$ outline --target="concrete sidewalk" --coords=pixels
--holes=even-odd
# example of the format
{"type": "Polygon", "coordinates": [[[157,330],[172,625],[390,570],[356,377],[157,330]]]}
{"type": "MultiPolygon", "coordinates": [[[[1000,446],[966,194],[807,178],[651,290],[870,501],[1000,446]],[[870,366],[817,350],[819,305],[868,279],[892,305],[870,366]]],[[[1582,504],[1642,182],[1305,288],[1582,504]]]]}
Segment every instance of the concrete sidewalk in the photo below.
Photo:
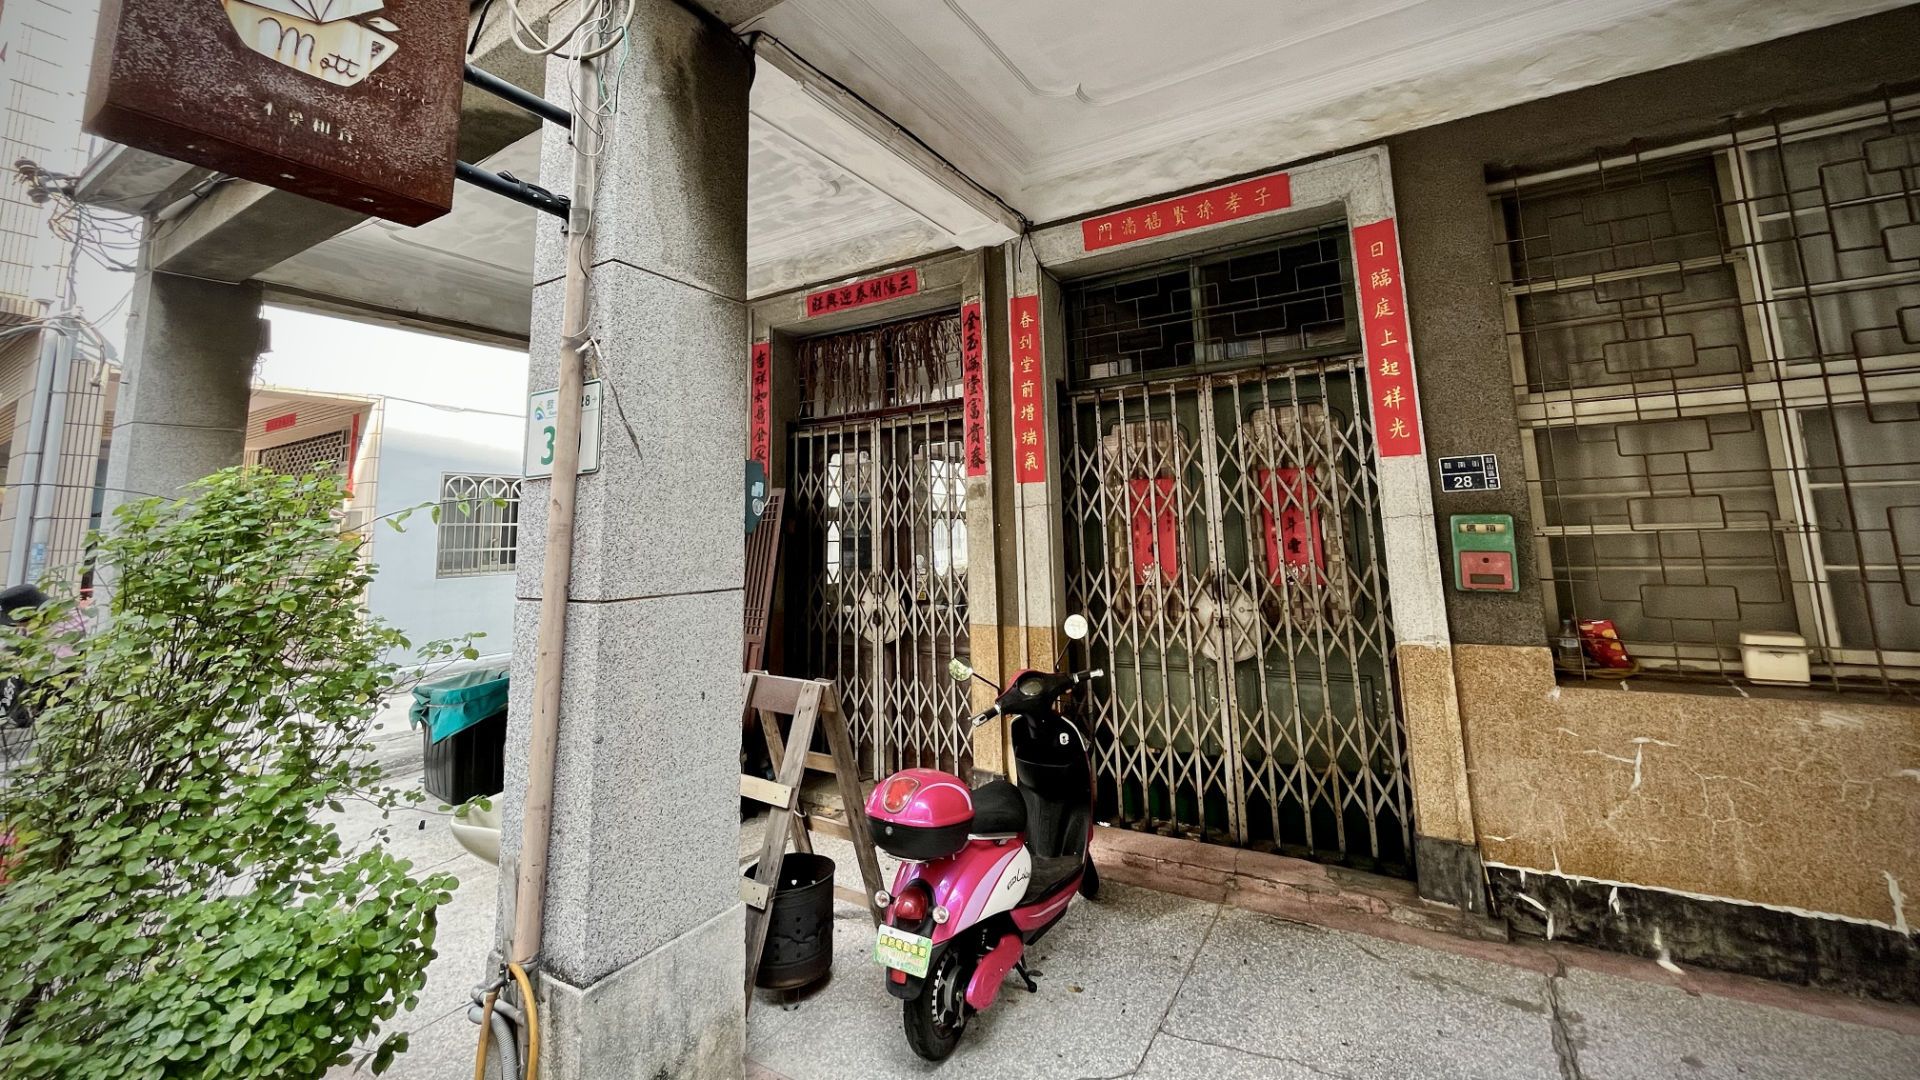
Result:
{"type": "MultiPolygon", "coordinates": [[[[759,991],[749,1019],[748,1076],[754,1080],[879,1080],[930,1075],[1059,1078],[1385,1080],[1465,1077],[1537,1080],[1718,1080],[1911,1080],[1920,1075],[1920,1010],[1885,1007],[1750,980],[1674,978],[1645,962],[1598,953],[1594,970],[1561,962],[1564,952],[1481,942],[1450,949],[1409,944],[1401,926],[1382,920],[1374,934],[1287,921],[1219,899],[1183,896],[1110,882],[1098,903],[1079,902],[1031,954],[1041,990],[1030,996],[1011,978],[995,1008],[973,1020],[953,1058],[937,1067],[918,1060],[905,1044],[899,1007],[869,959],[873,931],[863,910],[837,905],[834,976],[818,989],[791,1002],[759,991]]],[[[418,1008],[394,1021],[412,1044],[384,1076],[411,1080],[467,1080],[478,1030],[463,1016],[467,992],[479,978],[492,937],[497,869],[462,852],[447,830],[446,816],[429,807],[395,814],[386,842],[421,871],[451,871],[462,883],[441,916],[436,956],[418,1008]]],[[[350,843],[366,840],[381,823],[372,808],[351,809],[339,824],[350,843]]],[[[823,837],[818,849],[836,860],[841,884],[860,885],[849,845],[823,837]]],[[[758,820],[743,825],[742,852],[756,849],[763,833],[758,820]]],[[[342,1067],[338,1080],[364,1075],[342,1067]]]]}
{"type": "Polygon", "coordinates": [[[863,914],[841,904],[836,925],[834,976],[820,991],[789,1006],[762,990],[749,1017],[749,1080],[871,1080],[928,1075],[1074,1078],[1431,1080],[1435,1078],[1634,1080],[1657,1077],[1805,1080],[1911,1080],[1920,1074],[1920,1011],[1868,1008],[1902,1032],[1570,967],[1552,974],[1355,933],[1281,920],[1234,906],[1110,883],[1097,903],[1079,903],[1032,953],[1041,991],[1030,996],[1012,979],[993,1009],[973,1020],[952,1059],[934,1067],[913,1056],[902,1034],[899,1002],[886,994],[868,957],[872,935],[863,914]]]}

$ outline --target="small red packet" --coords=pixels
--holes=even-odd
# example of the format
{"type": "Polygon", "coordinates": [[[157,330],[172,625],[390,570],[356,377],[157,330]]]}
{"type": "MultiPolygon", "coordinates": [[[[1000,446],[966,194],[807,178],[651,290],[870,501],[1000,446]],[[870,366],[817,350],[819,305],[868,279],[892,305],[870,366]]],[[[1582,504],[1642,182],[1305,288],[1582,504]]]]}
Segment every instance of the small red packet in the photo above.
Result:
{"type": "Polygon", "coordinates": [[[1614,623],[1609,619],[1580,620],[1578,627],[1583,650],[1588,660],[1597,667],[1613,669],[1630,669],[1634,664],[1621,641],[1614,623]]]}

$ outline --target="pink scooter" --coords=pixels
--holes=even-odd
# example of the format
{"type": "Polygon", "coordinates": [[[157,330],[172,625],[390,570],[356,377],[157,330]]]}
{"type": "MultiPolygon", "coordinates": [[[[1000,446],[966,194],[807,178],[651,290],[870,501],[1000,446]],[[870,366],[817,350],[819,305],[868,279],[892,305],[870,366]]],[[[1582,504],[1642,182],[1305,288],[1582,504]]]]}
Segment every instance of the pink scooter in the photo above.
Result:
{"type": "MultiPolygon", "coordinates": [[[[873,898],[886,914],[877,934],[874,959],[887,969],[887,990],[902,1001],[908,1044],[924,1059],[939,1061],[952,1053],[970,1016],[991,1007],[1007,974],[1017,971],[1030,993],[1038,990],[1023,961],[1023,951],[1062,918],[1075,892],[1095,898],[1100,882],[1088,852],[1093,828],[1091,754],[1085,735],[1058,705],[1063,694],[1105,673],[1053,674],[1029,670],[1019,673],[990,709],[972,719],[975,727],[997,716],[1010,717],[1018,786],[1000,779],[971,790],[956,776],[930,769],[906,769],[877,785],[865,807],[876,844],[902,860],[891,890],[873,898]]],[[[1087,636],[1086,620],[1075,614],[1066,621],[1066,634],[1077,641],[1087,636]]],[[[949,670],[958,681],[979,676],[957,659],[949,670]]]]}

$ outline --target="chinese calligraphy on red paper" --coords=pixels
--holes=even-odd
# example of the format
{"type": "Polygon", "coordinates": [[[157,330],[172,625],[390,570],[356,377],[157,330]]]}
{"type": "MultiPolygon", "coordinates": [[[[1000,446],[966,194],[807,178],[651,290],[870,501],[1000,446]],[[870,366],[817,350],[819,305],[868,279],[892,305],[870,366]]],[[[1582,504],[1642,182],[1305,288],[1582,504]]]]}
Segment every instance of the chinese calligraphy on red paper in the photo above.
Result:
{"type": "Polygon", "coordinates": [[[963,305],[961,317],[964,427],[964,448],[967,477],[985,476],[987,470],[987,437],[985,412],[983,319],[981,302],[969,301],[963,305]]]}
{"type": "Polygon", "coordinates": [[[1083,250],[1093,251],[1243,218],[1291,206],[1290,180],[1286,173],[1277,173],[1083,221],[1083,250]]]}
{"type": "Polygon", "coordinates": [[[1379,453],[1384,457],[1419,454],[1423,448],[1412,358],[1408,343],[1408,325],[1395,226],[1391,218],[1353,229],[1353,238],[1371,409],[1379,453]]]}
{"type": "Polygon", "coordinates": [[[770,469],[770,417],[769,413],[771,373],[770,342],[757,342],[752,346],[750,372],[750,441],[749,458],[770,469]]]}
{"type": "Polygon", "coordinates": [[[806,317],[813,318],[846,309],[917,294],[919,290],[918,269],[908,268],[896,272],[810,293],[806,298],[806,317]]]}
{"type": "Polygon", "coordinates": [[[1014,296],[1010,302],[1010,323],[1012,378],[1012,428],[1016,483],[1043,482],[1047,479],[1045,436],[1045,397],[1040,348],[1041,332],[1038,296],[1014,296]]]}

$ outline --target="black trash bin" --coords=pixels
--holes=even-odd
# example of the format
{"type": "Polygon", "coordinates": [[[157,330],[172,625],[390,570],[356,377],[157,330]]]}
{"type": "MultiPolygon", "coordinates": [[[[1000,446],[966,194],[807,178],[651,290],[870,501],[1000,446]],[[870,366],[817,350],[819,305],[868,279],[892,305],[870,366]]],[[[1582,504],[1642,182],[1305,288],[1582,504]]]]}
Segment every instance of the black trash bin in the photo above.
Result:
{"type": "Polygon", "coordinates": [[[411,718],[422,730],[424,757],[423,790],[445,803],[457,805],[475,797],[497,794],[503,789],[508,668],[499,666],[469,670],[424,683],[414,689],[411,718]]]}
{"type": "MultiPolygon", "coordinates": [[[[765,989],[792,990],[818,982],[830,973],[833,950],[834,861],[818,854],[793,852],[784,855],[755,984],[765,989]]],[[[757,871],[757,863],[743,872],[750,879],[757,871]]]]}

